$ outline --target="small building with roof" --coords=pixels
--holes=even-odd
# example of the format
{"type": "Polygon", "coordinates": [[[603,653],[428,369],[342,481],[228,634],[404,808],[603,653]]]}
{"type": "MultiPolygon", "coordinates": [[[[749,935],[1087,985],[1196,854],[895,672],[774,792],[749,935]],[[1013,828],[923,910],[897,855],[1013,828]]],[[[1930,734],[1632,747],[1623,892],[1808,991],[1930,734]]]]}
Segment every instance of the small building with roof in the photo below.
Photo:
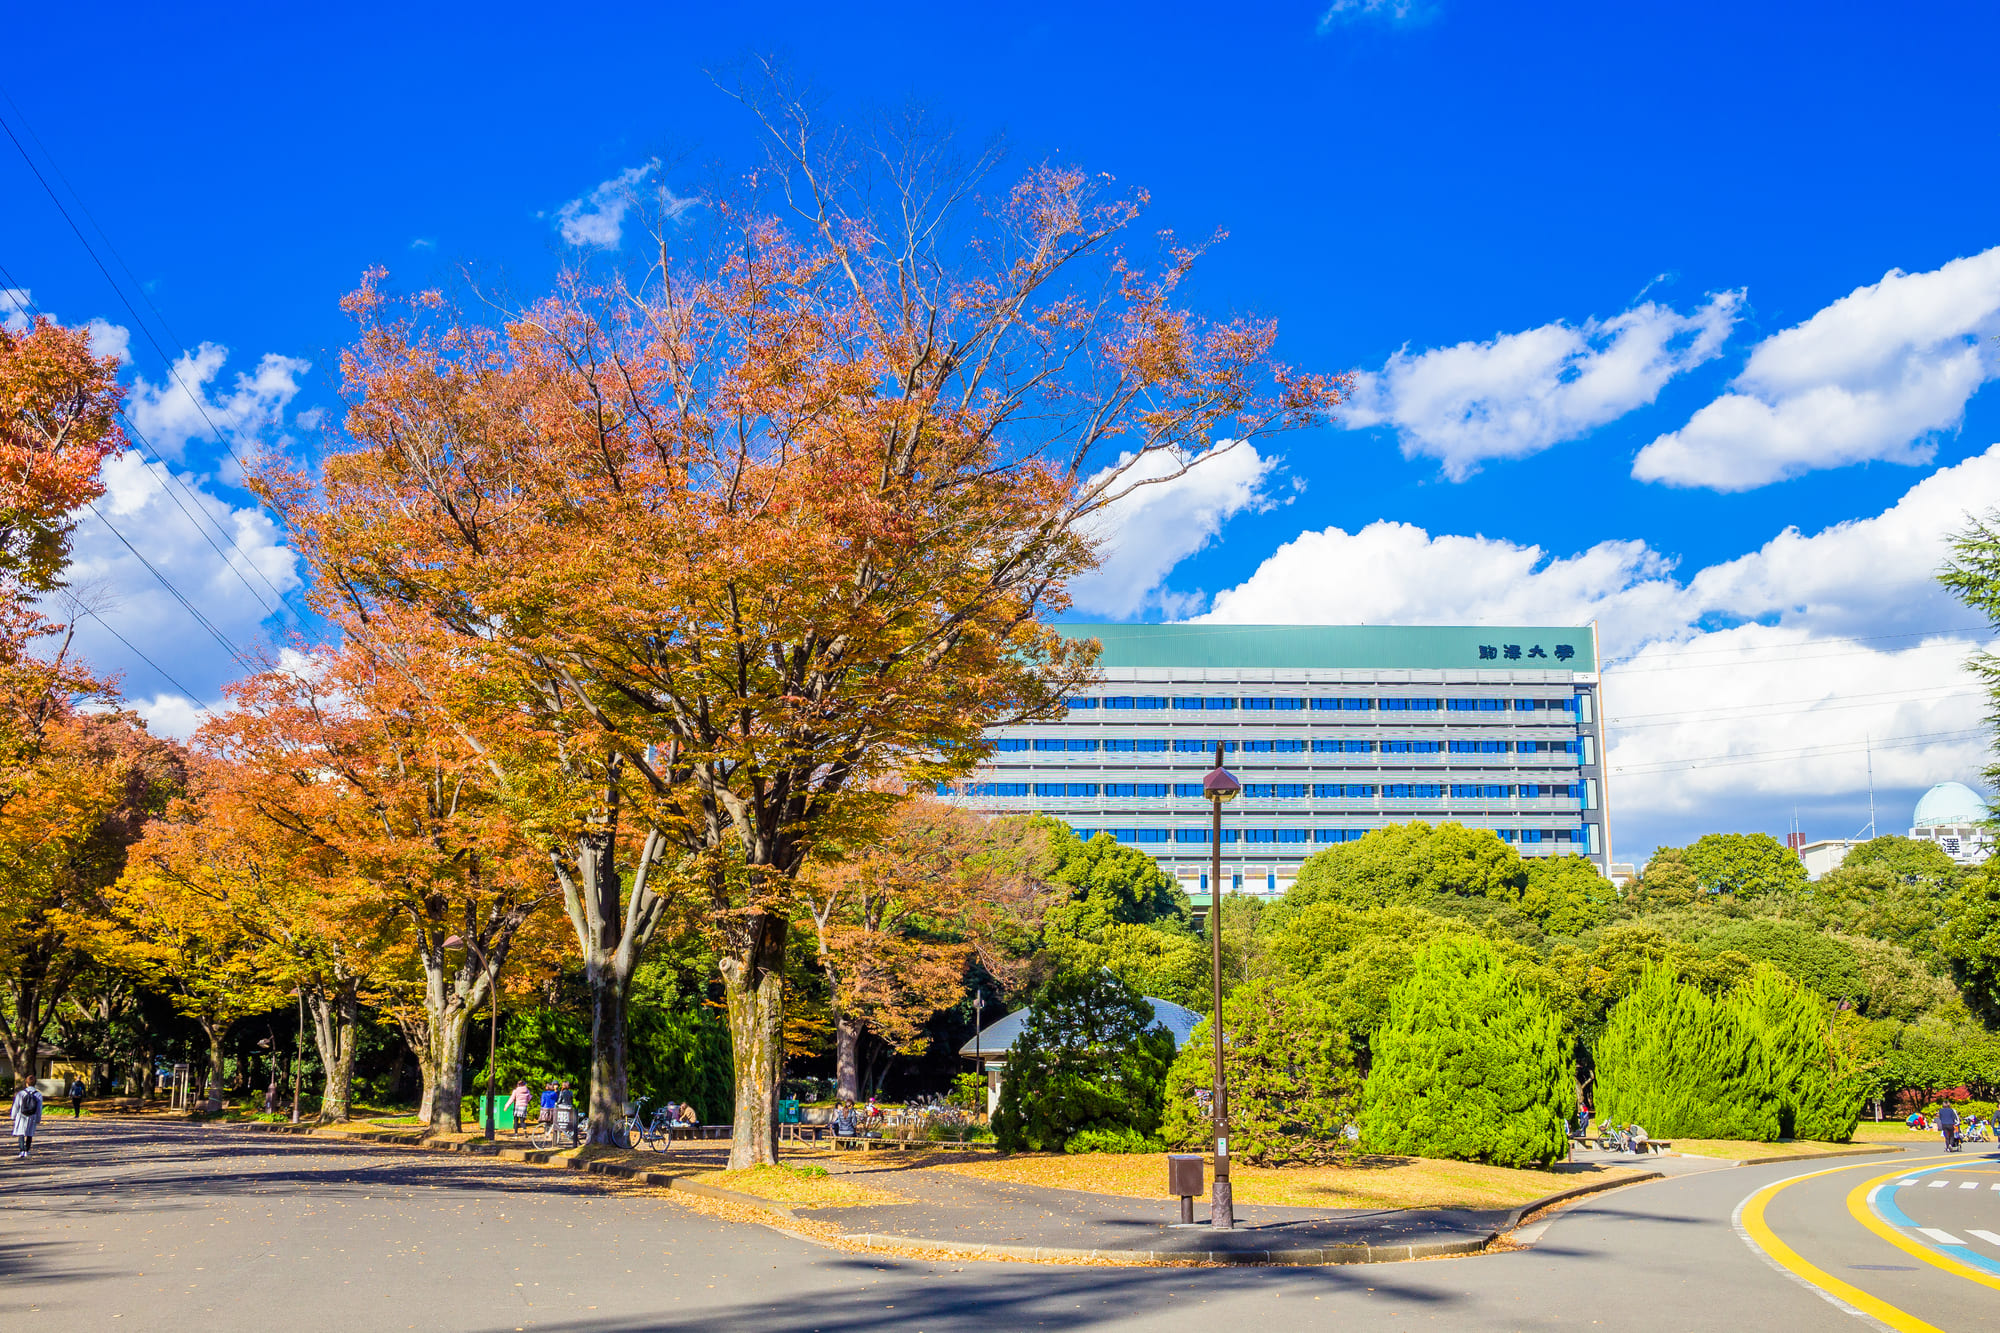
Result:
{"type": "MultiPolygon", "coordinates": [[[[1022,1034],[1034,1010],[1024,1007],[989,1024],[961,1046],[960,1056],[977,1062],[976,1068],[985,1075],[987,1085],[987,1111],[990,1116],[997,1107],[1008,1054],[1022,1034]]],[[[1178,1004],[1146,995],[1145,1000],[1153,1007],[1154,1020],[1150,1027],[1165,1030],[1173,1037],[1176,1050],[1184,1045],[1204,1016],[1178,1004]]]]}

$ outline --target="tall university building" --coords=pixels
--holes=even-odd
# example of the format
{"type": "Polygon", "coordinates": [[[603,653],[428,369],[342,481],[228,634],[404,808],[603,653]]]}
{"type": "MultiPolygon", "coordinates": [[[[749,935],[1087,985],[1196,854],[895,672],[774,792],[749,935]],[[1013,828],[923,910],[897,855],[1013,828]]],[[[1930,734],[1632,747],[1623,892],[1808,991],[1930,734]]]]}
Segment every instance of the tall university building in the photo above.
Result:
{"type": "Polygon", "coordinates": [[[1224,812],[1224,886],[1248,893],[1282,893],[1314,851],[1390,824],[1418,820],[1492,829],[1525,856],[1583,854],[1608,874],[1611,851],[1604,779],[1602,710],[1594,627],[1555,628],[1077,624],[1057,627],[1068,636],[1101,641],[1101,683],[1075,699],[1063,720],[996,728],[993,759],[958,788],[957,800],[988,813],[1042,812],[1065,821],[1086,839],[1101,831],[1149,853],[1192,893],[1207,891],[1211,817],[1199,783],[1219,744],[1245,790],[1224,812]]]}

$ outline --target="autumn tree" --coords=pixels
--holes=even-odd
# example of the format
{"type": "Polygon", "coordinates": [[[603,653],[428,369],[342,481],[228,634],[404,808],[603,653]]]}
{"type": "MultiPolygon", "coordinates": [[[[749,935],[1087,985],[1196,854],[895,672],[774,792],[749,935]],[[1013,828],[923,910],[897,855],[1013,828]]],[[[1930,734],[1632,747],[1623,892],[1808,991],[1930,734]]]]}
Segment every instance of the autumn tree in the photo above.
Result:
{"type": "Polygon", "coordinates": [[[489,968],[500,969],[525,921],[554,893],[549,873],[525,848],[478,755],[415,694],[405,677],[362,648],[352,646],[264,672],[230,688],[233,710],[206,723],[198,740],[241,771],[242,798],[257,815],[316,856],[300,861],[326,921],[335,922],[310,947],[343,952],[319,981],[334,988],[320,999],[315,1016],[337,1048],[352,1020],[352,999],[362,970],[353,946],[396,918],[395,944],[369,965],[370,976],[384,974],[401,953],[418,980],[420,1021],[405,1028],[425,1081],[424,1112],[432,1133],[460,1130],[461,1079],[470,1017],[487,998],[489,968]]]}
{"type": "Polygon", "coordinates": [[[322,1123],[348,1120],[361,1004],[395,938],[398,916],[393,903],[352,891],[350,866],[329,841],[300,831],[265,814],[267,770],[198,755],[188,797],[176,803],[133,851],[128,877],[143,876],[156,894],[174,893],[209,904],[214,924],[246,942],[256,974],[268,985],[298,991],[312,1017],[313,1033],[325,1074],[317,1119],[322,1123]]]}
{"type": "Polygon", "coordinates": [[[930,1017],[964,997],[966,970],[977,953],[991,975],[1010,976],[1012,963],[995,945],[1002,934],[1020,926],[1037,892],[1032,873],[1040,833],[1018,821],[996,821],[920,796],[897,808],[881,835],[800,877],[800,901],[813,934],[818,965],[826,980],[835,1033],[837,1095],[854,1101],[860,1094],[858,1052],[865,1033],[902,1052],[921,1039],[930,1017]]]}
{"type": "Polygon", "coordinates": [[[16,1071],[30,1068],[50,1020],[93,966],[92,934],[104,916],[104,893],[123,871],[128,849],[183,779],[179,747],[148,735],[139,720],[129,715],[80,711],[109,701],[101,686],[79,675],[60,652],[51,663],[23,662],[0,674],[14,689],[0,691],[0,732],[14,743],[5,801],[0,803],[0,989],[0,1044],[16,1071]]]}
{"type": "Polygon", "coordinates": [[[101,460],[125,446],[118,418],[124,391],[116,381],[117,359],[93,355],[86,331],[66,328],[38,314],[21,330],[0,326],[0,587],[13,596],[43,592],[58,585],[68,557],[77,510],[102,494],[101,460]]]}
{"type": "Polygon", "coordinates": [[[643,273],[565,278],[554,295],[489,328],[452,313],[434,293],[398,306],[372,278],[350,302],[362,333],[345,360],[347,442],[327,464],[322,486],[269,473],[263,484],[293,521],[331,614],[402,661],[450,661],[482,682],[475,699],[428,674],[422,684],[523,802],[550,795],[542,832],[565,886],[603,1037],[592,1059],[592,1137],[608,1136],[626,1085],[618,1039],[630,977],[661,909],[655,867],[699,893],[715,930],[738,1070],[733,1166],[774,1158],[786,947],[801,869],[820,844],[857,841],[890,804],[878,782],[931,783],[964,773],[985,754],[984,728],[1003,719],[1046,716],[1091,674],[1091,650],[1045,628],[1096,553],[1087,521],[1122,497],[1251,440],[1323,420],[1345,385],[1276,364],[1269,321],[1204,322],[1177,302],[1200,249],[1168,244],[1153,265],[1120,252],[1144,205],[1075,168],[1039,167],[990,197],[991,160],[962,164],[922,127],[869,145],[852,142],[793,99],[753,99],[771,154],[741,195],[705,198],[699,226],[660,219],[643,273]]]}

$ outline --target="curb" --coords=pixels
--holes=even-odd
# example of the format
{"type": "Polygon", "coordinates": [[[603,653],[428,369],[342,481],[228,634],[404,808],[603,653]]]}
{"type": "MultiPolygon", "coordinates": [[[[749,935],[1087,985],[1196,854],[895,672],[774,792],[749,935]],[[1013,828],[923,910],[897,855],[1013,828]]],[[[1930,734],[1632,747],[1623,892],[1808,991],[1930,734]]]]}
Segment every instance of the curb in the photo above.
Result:
{"type": "Polygon", "coordinates": [[[1901,1146],[1885,1146],[1842,1150],[1830,1150],[1804,1154],[1784,1155],[1738,1161],[1737,1166],[1757,1166],[1840,1158],[1890,1154],[1902,1151],[1901,1146]]]}
{"type": "Polygon", "coordinates": [[[1499,1233],[1461,1240],[1395,1245],[1348,1245],[1306,1249],[1198,1251],[1157,1251],[1034,1246],[971,1242],[944,1242],[870,1233],[842,1233],[836,1240],[870,1249],[914,1249],[961,1258],[1035,1262],[1078,1261],[1111,1262],[1134,1265],[1321,1266],[1393,1262],[1479,1253],[1487,1248],[1499,1233]]]}
{"type": "MultiPolygon", "coordinates": [[[[319,1137],[428,1151],[492,1157],[506,1161],[613,1177],[746,1206],[790,1220],[797,1220],[797,1213],[792,1207],[749,1194],[707,1184],[694,1175],[642,1169],[605,1161],[591,1161],[557,1156],[556,1150],[510,1148],[478,1141],[471,1143],[426,1143],[419,1132],[382,1129],[377,1131],[348,1131],[319,1137]]],[[[235,1126],[262,1131],[311,1135],[317,1127],[302,1122],[298,1125],[266,1123],[235,1126]]]]}
{"type": "Polygon", "coordinates": [[[1625,1186],[1665,1178],[1665,1173],[1653,1169],[1634,1176],[1591,1182],[1547,1195],[1519,1206],[1511,1211],[1499,1227],[1497,1234],[1503,1235],[1518,1228],[1524,1218],[1567,1201],[1625,1186]]]}
{"type": "MultiPolygon", "coordinates": [[[[1521,1224],[1521,1219],[1565,1201],[1616,1188],[1663,1178],[1664,1172],[1650,1171],[1639,1175],[1588,1183],[1546,1195],[1513,1209],[1496,1229],[1468,1239],[1391,1245],[1359,1244],[1272,1250],[1162,1251],[953,1242],[873,1233],[836,1233],[836,1242],[873,1250],[916,1250],[959,1258],[1025,1262],[1088,1262],[1139,1265],[1278,1266],[1330,1266],[1398,1262],[1478,1254],[1521,1224]]],[[[423,1143],[420,1133],[385,1129],[372,1132],[347,1132],[322,1136],[426,1151],[459,1153],[611,1176],[745,1206],[786,1220],[799,1220],[794,1207],[702,1182],[699,1177],[639,1169],[608,1162],[557,1158],[553,1150],[519,1149],[473,1144],[423,1143]]],[[[254,1122],[233,1128],[310,1135],[317,1126],[254,1122]]],[[[1865,1154],[1829,1153],[1831,1157],[1865,1154]]]]}

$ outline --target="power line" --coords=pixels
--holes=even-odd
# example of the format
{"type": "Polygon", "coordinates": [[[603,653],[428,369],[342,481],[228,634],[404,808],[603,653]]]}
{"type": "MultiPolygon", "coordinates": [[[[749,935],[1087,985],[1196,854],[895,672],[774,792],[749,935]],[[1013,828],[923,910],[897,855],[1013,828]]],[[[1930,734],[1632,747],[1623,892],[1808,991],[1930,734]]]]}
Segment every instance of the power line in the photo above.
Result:
{"type": "Polygon", "coordinates": [[[259,670],[258,666],[244,653],[179,590],[166,575],[108,520],[92,501],[86,507],[141,563],[241,667],[253,674],[259,670]]]}
{"type": "MultiPolygon", "coordinates": [[[[169,356],[121,286],[110,272],[60,198],[4,117],[0,117],[0,128],[4,130],[35,177],[58,210],[117,297],[131,316],[134,323],[166,366],[167,372],[193,405],[209,428],[216,441],[236,463],[244,476],[249,476],[251,471],[248,465],[234,449],[228,437],[208,413],[202,397],[189,387],[181,375],[177,363],[169,356]]],[[[7,101],[21,119],[23,126],[42,148],[46,155],[46,149],[10,97],[7,101]]],[[[263,576],[262,571],[256,569],[253,562],[252,568],[271,590],[272,594],[282,600],[283,595],[263,576]]],[[[188,356],[187,348],[177,339],[173,339],[182,356],[188,356]]],[[[50,166],[59,176],[63,175],[50,154],[50,166]]],[[[78,205],[88,217],[88,211],[78,196],[78,205]]],[[[20,286],[10,277],[7,282],[18,290],[20,286]]],[[[115,249],[105,237],[106,245],[116,257],[115,249]]],[[[121,257],[119,263],[130,274],[121,257]]],[[[163,328],[167,327],[163,316],[160,321],[163,328]]],[[[169,338],[173,338],[171,329],[167,329],[169,338]]],[[[134,280],[136,286],[140,286],[143,294],[143,287],[134,280]]],[[[151,307],[149,297],[146,304],[151,307]]],[[[92,217],[93,226],[97,225],[92,217]]],[[[63,181],[68,184],[65,176],[63,181]]]]}
{"type": "Polygon", "coordinates": [[[85,607],[78,607],[84,614],[88,615],[128,649],[136,655],[185,697],[195,704],[204,712],[213,714],[214,710],[196,693],[185,686],[115,628],[96,611],[85,607]]]}
{"type": "MultiPolygon", "coordinates": [[[[120,408],[118,415],[128,432],[161,468],[168,482],[166,493],[211,548],[258,602],[272,615],[282,615],[282,596],[257,567],[233,536],[225,532],[233,548],[280,600],[276,606],[265,600],[248,581],[228,553],[223,551],[197,517],[175,493],[176,489],[194,498],[188,487],[175,476],[171,466],[140,430],[124,410],[120,408]]],[[[14,292],[25,294],[28,290],[1,264],[0,277],[14,292]]],[[[28,296],[16,297],[16,304],[40,317],[50,317],[28,296]]],[[[210,517],[210,523],[220,532],[220,526],[210,517]]]]}
{"type": "Polygon", "coordinates": [[[1725,767],[1749,764],[1823,757],[1852,753],[1858,750],[1907,748],[1982,737],[1988,733],[1984,727],[1964,730],[1914,734],[1884,741],[1808,747],[1791,750],[1728,754],[1680,760],[1652,762],[1613,767],[1610,771],[1615,774],[1635,775],[1704,767],[1725,767]]]}
{"type": "Polygon", "coordinates": [[[1936,702],[1962,697],[1973,697],[1983,693],[1981,689],[1952,686],[1937,686],[1914,691],[1896,691],[1813,700],[1796,700],[1770,704],[1755,703],[1676,713],[1635,714],[1625,718],[1606,718],[1606,725],[1624,730],[1640,730],[1691,722],[1737,720],[1747,717],[1786,716],[1867,707],[1882,707],[1887,701],[1910,702],[1936,702]],[[1664,721],[1634,721],[1652,718],[1668,719],[1664,721]]]}

